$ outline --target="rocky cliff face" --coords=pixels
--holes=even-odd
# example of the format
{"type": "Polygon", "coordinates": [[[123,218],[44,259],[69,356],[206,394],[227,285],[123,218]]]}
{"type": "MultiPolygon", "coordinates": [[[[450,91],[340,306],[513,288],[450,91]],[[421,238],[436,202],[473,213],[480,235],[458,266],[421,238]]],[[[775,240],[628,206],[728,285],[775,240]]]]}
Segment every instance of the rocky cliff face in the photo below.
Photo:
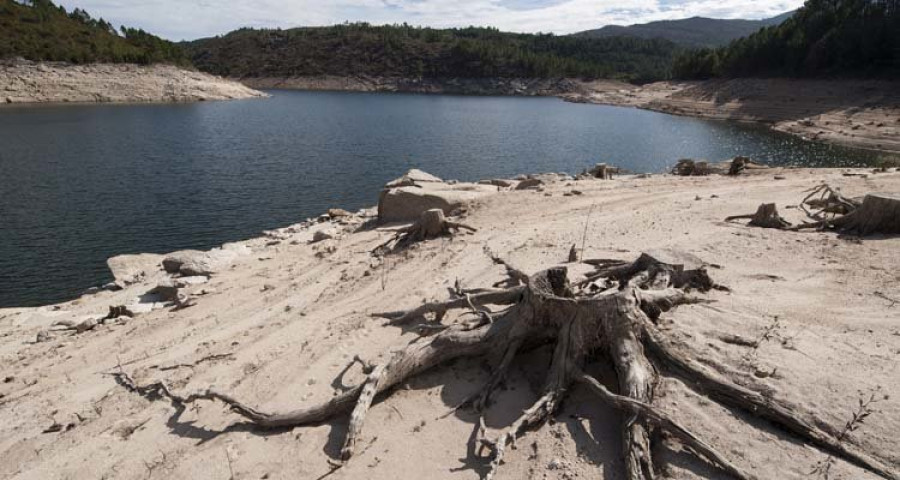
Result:
{"type": "Polygon", "coordinates": [[[180,102],[253,98],[266,95],[233,81],[198,72],[186,70],[168,65],[143,66],[127,64],[107,64],[73,65],[62,63],[49,63],[18,60],[0,63],[0,104],[83,102],[180,102]]]}

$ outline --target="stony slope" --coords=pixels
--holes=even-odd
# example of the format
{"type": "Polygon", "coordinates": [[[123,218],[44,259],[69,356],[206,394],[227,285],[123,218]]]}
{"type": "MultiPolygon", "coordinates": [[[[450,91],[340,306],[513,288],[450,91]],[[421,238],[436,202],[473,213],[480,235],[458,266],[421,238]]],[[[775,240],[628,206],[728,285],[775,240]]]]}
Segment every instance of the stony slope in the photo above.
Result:
{"type": "Polygon", "coordinates": [[[238,99],[264,97],[264,94],[233,81],[198,72],[167,65],[142,66],[127,64],[106,64],[76,65],[22,61],[0,62],[0,105],[24,103],[107,102],[179,102],[238,99]]]}

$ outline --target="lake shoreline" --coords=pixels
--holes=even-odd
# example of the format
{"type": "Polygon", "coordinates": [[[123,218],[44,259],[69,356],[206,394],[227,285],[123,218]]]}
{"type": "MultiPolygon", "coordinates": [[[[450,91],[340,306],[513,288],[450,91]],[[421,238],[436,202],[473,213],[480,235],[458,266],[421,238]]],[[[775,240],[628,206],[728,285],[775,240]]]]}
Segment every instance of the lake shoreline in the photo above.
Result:
{"type": "Polygon", "coordinates": [[[595,88],[587,84],[587,93],[581,92],[562,96],[568,101],[636,107],[676,115],[765,124],[773,130],[797,136],[805,140],[891,153],[900,152],[900,82],[873,80],[822,80],[771,78],[767,79],[743,79],[711,80],[699,82],[659,82],[641,86],[628,86],[624,88],[595,88]]]}
{"type": "Polygon", "coordinates": [[[492,78],[424,78],[420,79],[401,77],[338,76],[322,75],[323,76],[283,77],[248,77],[232,79],[252,88],[262,90],[273,89],[313,91],[328,91],[439,94],[482,96],[560,96],[582,92],[581,81],[568,79],[492,78]]]}
{"type": "Polygon", "coordinates": [[[132,64],[98,64],[76,65],[59,62],[34,62],[23,60],[0,61],[0,108],[6,106],[115,103],[184,103],[189,102],[263,98],[265,94],[234,81],[199,72],[161,64],[145,66],[132,64]]]}
{"type": "Polygon", "coordinates": [[[675,115],[763,124],[774,130],[796,136],[805,140],[889,153],[900,153],[900,94],[900,82],[865,80],[734,79],[699,82],[658,82],[640,86],[614,80],[540,79],[504,79],[498,78],[476,79],[417,79],[394,77],[372,77],[308,76],[283,78],[267,77],[233,78],[253,88],[319,91],[386,92],[403,93],[558,97],[570,102],[632,107],[675,115]]]}

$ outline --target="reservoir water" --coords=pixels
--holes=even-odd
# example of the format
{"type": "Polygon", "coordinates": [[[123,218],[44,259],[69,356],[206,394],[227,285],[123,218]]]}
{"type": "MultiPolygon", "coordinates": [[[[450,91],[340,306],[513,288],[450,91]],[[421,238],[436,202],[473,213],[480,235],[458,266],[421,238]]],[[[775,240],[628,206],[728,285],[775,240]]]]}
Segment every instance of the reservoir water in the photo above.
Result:
{"type": "Polygon", "coordinates": [[[104,260],[120,253],[167,252],[185,248],[208,248],[259,234],[263,230],[295,223],[333,207],[354,209],[375,204],[381,185],[414,166],[447,179],[471,180],[541,172],[576,172],[602,160],[636,172],[661,172],[683,157],[723,160],[741,154],[769,164],[813,166],[863,166],[878,160],[876,154],[806,142],[759,127],[681,117],[634,109],[566,103],[554,98],[478,97],[274,91],[272,99],[174,105],[104,105],[0,108],[0,307],[37,305],[71,299],[90,287],[112,280],[104,260]]]}

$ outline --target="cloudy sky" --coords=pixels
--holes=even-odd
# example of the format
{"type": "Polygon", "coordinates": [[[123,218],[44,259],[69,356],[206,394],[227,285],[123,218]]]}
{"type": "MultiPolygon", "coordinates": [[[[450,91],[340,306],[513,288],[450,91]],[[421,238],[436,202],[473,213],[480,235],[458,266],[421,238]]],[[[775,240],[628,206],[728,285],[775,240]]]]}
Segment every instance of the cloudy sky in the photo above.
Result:
{"type": "Polygon", "coordinates": [[[220,34],[242,27],[289,27],[324,25],[353,21],[366,21],[376,24],[407,22],[411,24],[437,27],[476,26],[494,26],[506,31],[570,33],[612,24],[642,23],[655,20],[684,18],[692,16],[757,19],[773,16],[799,7],[804,0],[59,0],[68,9],[83,8],[95,17],[102,17],[117,26],[123,24],[144,29],[172,40],[192,39],[220,34]]]}

